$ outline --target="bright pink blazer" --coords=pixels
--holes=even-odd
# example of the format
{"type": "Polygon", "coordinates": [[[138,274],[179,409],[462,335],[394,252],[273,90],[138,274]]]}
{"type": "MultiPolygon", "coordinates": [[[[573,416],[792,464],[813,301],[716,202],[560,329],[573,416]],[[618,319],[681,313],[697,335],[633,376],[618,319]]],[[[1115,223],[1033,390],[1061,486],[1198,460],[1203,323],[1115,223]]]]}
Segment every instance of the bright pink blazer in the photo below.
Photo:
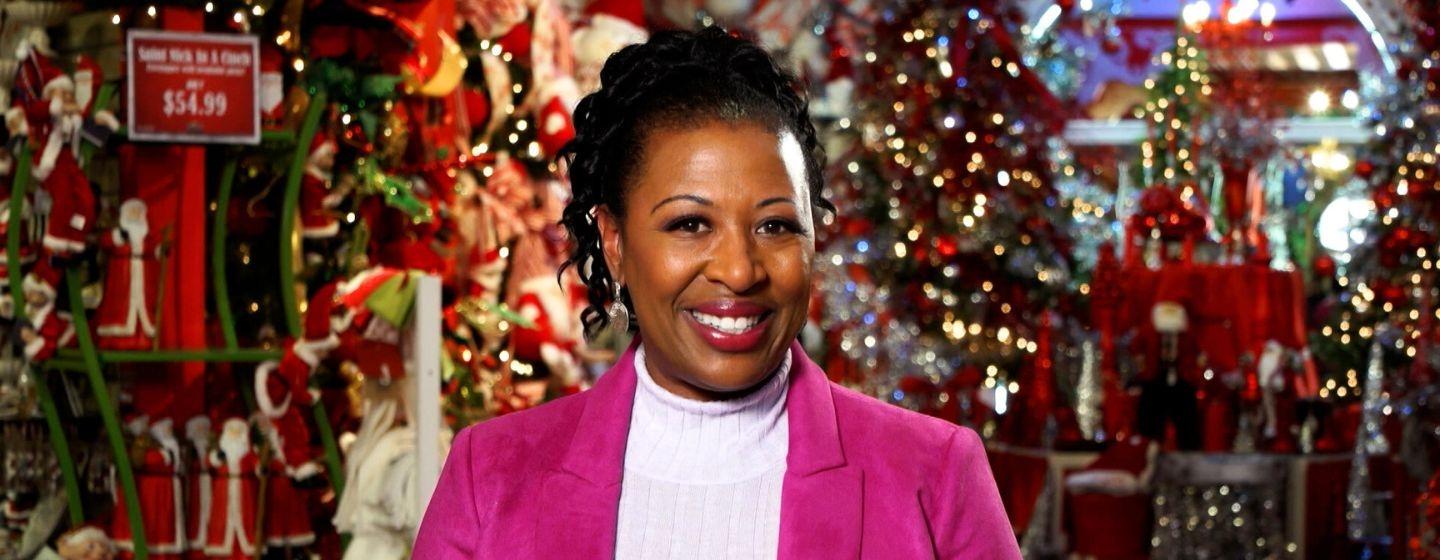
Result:
{"type": "MultiPolygon", "coordinates": [[[[790,443],[781,501],[779,559],[906,558],[1020,559],[1019,551],[978,436],[973,431],[885,403],[832,383],[795,343],[788,401],[790,443]]],[[[493,419],[463,430],[456,438],[421,526],[412,557],[419,559],[613,559],[624,455],[636,383],[632,346],[591,390],[526,411],[493,419]]]]}

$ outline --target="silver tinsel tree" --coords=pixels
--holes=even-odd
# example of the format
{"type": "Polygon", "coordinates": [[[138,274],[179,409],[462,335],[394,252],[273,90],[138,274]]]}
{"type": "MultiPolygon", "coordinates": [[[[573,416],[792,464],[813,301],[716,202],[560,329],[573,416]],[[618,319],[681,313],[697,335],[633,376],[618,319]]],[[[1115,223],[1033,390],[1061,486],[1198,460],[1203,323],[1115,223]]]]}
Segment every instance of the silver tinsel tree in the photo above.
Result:
{"type": "Polygon", "coordinates": [[[1382,335],[1378,334],[1372,342],[1363,390],[1363,404],[1361,420],[1358,430],[1347,493],[1347,513],[1348,533],[1351,540],[1359,542],[1377,542],[1387,538],[1388,525],[1385,519],[1384,495],[1371,489],[1370,459],[1375,456],[1383,456],[1389,452],[1389,444],[1383,432],[1383,409],[1385,405],[1383,352],[1382,335]]]}

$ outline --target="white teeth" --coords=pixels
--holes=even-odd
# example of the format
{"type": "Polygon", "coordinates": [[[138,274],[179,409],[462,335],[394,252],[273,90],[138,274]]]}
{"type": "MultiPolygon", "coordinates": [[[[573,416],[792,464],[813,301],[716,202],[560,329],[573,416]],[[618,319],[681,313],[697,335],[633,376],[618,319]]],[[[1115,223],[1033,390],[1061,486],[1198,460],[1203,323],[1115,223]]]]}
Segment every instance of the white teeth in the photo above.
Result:
{"type": "Polygon", "coordinates": [[[728,334],[739,334],[754,328],[760,321],[762,316],[738,317],[722,317],[691,311],[690,314],[700,323],[728,334]]]}

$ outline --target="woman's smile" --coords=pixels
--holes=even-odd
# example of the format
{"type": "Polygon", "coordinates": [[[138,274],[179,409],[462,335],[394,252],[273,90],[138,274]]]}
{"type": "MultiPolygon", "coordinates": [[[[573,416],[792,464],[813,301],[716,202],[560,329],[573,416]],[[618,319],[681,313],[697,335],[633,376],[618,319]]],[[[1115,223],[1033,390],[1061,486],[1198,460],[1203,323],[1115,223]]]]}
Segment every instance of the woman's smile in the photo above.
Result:
{"type": "Polygon", "coordinates": [[[753,350],[763,342],[772,312],[770,307],[750,301],[722,299],[704,303],[684,311],[689,319],[688,323],[699,336],[717,350],[723,352],[747,352],[753,350]]]}

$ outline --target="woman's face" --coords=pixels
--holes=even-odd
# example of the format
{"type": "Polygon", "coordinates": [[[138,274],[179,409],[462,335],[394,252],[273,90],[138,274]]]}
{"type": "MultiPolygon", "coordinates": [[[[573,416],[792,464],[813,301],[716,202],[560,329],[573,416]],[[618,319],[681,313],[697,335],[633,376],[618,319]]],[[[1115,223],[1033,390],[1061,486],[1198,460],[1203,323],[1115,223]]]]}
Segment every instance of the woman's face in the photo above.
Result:
{"type": "Polygon", "coordinates": [[[757,386],[776,367],[806,321],[814,247],[813,222],[802,148],[792,133],[772,133],[755,124],[714,121],[697,127],[652,130],[644,144],[644,154],[627,187],[623,222],[602,208],[597,216],[608,267],[629,293],[646,348],[647,367],[659,385],[682,397],[705,400],[719,399],[757,386]]]}

